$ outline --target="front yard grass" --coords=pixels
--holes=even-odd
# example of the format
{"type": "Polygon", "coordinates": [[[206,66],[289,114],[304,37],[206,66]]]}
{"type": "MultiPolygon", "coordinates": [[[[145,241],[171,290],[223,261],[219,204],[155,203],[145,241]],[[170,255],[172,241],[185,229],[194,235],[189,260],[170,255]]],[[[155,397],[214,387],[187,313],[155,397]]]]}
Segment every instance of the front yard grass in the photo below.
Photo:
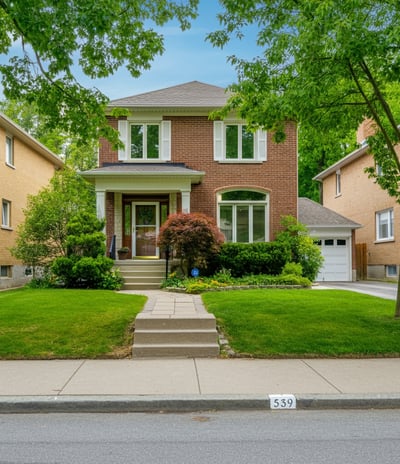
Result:
{"type": "Polygon", "coordinates": [[[68,359],[80,358],[123,357],[129,355],[132,343],[132,324],[136,316],[142,309],[146,300],[144,296],[120,294],[111,291],[95,290],[38,289],[21,289],[0,292],[0,359],[68,359]]]}
{"type": "Polygon", "coordinates": [[[299,289],[295,290],[273,289],[230,291],[203,294],[202,298],[209,312],[214,314],[232,349],[238,354],[257,357],[349,357],[400,356],[400,320],[394,320],[394,301],[379,298],[348,291],[299,289]]]}

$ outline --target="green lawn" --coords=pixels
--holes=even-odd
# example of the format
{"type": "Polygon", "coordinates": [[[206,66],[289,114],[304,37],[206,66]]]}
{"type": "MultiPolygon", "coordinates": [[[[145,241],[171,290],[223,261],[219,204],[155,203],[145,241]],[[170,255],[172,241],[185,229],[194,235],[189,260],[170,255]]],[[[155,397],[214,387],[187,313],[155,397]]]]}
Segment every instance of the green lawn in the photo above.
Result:
{"type": "Polygon", "coordinates": [[[134,295],[120,294],[110,291],[92,290],[38,289],[22,289],[0,292],[0,359],[37,359],[70,358],[121,357],[128,355],[132,344],[132,324],[137,314],[143,307],[146,297],[134,295]]]}
{"type": "Polygon", "coordinates": [[[261,289],[239,291],[213,292],[203,294],[203,300],[208,310],[215,315],[233,350],[238,353],[258,357],[292,357],[381,356],[400,356],[400,321],[393,318],[395,302],[353,292],[334,290],[312,290],[308,289],[298,290],[261,289]]]}

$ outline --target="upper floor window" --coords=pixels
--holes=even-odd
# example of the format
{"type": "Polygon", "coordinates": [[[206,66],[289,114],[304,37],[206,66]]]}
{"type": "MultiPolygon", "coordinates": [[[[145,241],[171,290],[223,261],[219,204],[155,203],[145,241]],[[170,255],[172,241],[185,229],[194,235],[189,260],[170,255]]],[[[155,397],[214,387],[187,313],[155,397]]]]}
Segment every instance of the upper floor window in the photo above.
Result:
{"type": "Polygon", "coordinates": [[[261,192],[249,190],[237,190],[220,193],[218,196],[218,225],[227,242],[243,242],[247,243],[256,242],[264,242],[269,240],[268,227],[269,229],[268,202],[268,196],[265,192],[261,192]]]}
{"type": "Polygon", "coordinates": [[[159,124],[130,124],[130,157],[133,159],[159,159],[159,137],[160,135],[159,124]]]}
{"type": "Polygon", "coordinates": [[[394,238],[394,234],[393,209],[389,209],[376,213],[376,241],[383,240],[390,240],[394,238]]]}
{"type": "Polygon", "coordinates": [[[267,147],[266,132],[259,130],[253,132],[249,130],[245,124],[239,123],[219,121],[214,121],[214,159],[218,161],[266,161],[267,152],[267,147]]]}
{"type": "Polygon", "coordinates": [[[341,173],[339,169],[337,172],[336,170],[336,196],[342,195],[341,194],[341,173]]]}
{"type": "Polygon", "coordinates": [[[149,122],[132,122],[124,120],[119,120],[118,125],[120,140],[125,145],[118,150],[118,159],[122,161],[157,160],[169,161],[171,157],[171,121],[149,122]]]}
{"type": "Polygon", "coordinates": [[[10,228],[11,226],[11,202],[8,201],[3,199],[2,202],[1,221],[1,226],[6,228],[10,228]]]}
{"type": "Polygon", "coordinates": [[[13,166],[14,164],[14,156],[13,143],[13,139],[12,137],[7,135],[5,139],[5,147],[6,163],[9,165],[13,166]]]}

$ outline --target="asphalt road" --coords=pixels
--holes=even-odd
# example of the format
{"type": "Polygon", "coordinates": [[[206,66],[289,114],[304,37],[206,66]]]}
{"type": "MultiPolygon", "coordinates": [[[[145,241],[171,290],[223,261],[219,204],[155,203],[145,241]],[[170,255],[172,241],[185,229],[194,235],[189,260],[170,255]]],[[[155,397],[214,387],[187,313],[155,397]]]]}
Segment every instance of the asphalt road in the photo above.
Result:
{"type": "Polygon", "coordinates": [[[400,411],[395,410],[363,411],[324,411],[212,412],[185,414],[80,414],[0,415],[0,464],[56,464],[73,463],[98,464],[129,463],[148,464],[211,463],[224,464],[258,463],[323,464],[392,464],[399,461],[400,411]]]}
{"type": "Polygon", "coordinates": [[[360,281],[356,282],[320,282],[319,287],[323,288],[323,287],[354,291],[354,292],[363,293],[387,299],[396,300],[397,292],[397,283],[384,282],[372,281],[360,281]]]}

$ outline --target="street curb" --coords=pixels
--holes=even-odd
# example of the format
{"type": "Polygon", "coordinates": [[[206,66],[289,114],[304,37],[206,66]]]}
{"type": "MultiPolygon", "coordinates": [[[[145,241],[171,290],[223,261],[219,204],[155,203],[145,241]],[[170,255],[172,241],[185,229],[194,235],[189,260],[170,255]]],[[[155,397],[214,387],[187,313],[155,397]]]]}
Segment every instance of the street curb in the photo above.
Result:
{"type": "MultiPolygon", "coordinates": [[[[89,395],[67,396],[0,396],[0,414],[31,413],[136,413],[187,412],[241,410],[271,410],[269,395],[263,396],[239,395],[208,395],[166,396],[162,395],[154,396],[97,396],[89,395]]],[[[400,409],[400,394],[350,395],[296,395],[296,410],[356,409],[400,409]]]]}

